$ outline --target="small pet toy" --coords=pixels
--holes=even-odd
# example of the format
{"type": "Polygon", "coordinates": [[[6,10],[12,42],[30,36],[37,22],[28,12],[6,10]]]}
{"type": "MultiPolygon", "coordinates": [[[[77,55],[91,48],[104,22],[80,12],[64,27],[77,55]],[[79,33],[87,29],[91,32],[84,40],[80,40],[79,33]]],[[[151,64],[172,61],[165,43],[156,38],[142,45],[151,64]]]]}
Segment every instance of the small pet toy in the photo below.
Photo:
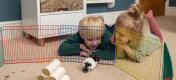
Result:
{"type": "Polygon", "coordinates": [[[83,65],[82,69],[84,73],[86,73],[93,70],[96,66],[98,62],[100,59],[100,57],[91,55],[83,61],[83,65]]]}

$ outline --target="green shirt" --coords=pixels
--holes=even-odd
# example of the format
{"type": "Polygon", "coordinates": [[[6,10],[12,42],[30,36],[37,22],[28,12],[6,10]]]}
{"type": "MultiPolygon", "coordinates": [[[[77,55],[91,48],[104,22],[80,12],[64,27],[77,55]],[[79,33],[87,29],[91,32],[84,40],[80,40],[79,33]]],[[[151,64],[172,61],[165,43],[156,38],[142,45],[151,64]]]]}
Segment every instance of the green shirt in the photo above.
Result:
{"type": "MultiPolygon", "coordinates": [[[[58,50],[60,54],[60,56],[69,56],[80,55],[80,50],[81,52],[80,48],[80,44],[85,44],[83,38],[82,40],[79,34],[79,32],[78,32],[76,33],[71,37],[64,41],[61,45],[59,50],[58,50]]],[[[98,51],[93,53],[94,56],[98,56],[102,59],[109,60],[114,60],[115,58],[115,46],[111,44],[110,39],[112,37],[112,33],[108,32],[110,31],[105,31],[104,35],[101,37],[101,43],[98,47],[97,50],[98,51]]]]}

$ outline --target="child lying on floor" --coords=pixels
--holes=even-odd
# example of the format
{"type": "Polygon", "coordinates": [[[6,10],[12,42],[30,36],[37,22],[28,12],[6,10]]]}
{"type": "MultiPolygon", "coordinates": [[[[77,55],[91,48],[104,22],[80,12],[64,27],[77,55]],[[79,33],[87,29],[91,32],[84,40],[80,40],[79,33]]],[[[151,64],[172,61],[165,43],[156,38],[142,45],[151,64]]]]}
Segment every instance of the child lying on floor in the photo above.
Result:
{"type": "Polygon", "coordinates": [[[89,16],[84,18],[79,22],[79,31],[70,38],[69,38],[61,44],[59,51],[60,54],[58,55],[63,56],[73,56],[78,55],[82,56],[87,57],[90,55],[97,56],[101,58],[101,59],[110,60],[114,60],[115,58],[115,46],[111,44],[110,37],[111,39],[112,35],[108,30],[107,32],[104,23],[104,19],[103,21],[102,17],[96,16],[89,16]]]}
{"type": "MultiPolygon", "coordinates": [[[[141,7],[137,4],[133,4],[129,9],[128,11],[121,14],[120,15],[117,19],[115,25],[115,32],[113,33],[113,37],[111,39],[112,44],[116,45],[116,49],[117,53],[116,57],[118,58],[122,58],[127,57],[138,62],[142,62],[144,58],[144,56],[146,56],[150,55],[151,52],[159,48],[161,44],[160,41],[157,36],[154,35],[150,33],[143,33],[144,18],[144,14],[140,8],[141,7]]],[[[149,24],[153,23],[150,21],[153,19],[151,15],[153,13],[149,12],[146,17],[149,21],[149,24]]],[[[149,26],[152,27],[158,27],[156,26],[149,26]]],[[[153,28],[151,28],[152,30],[150,31],[153,31],[153,28]]],[[[160,36],[159,38],[161,39],[160,36]]],[[[156,29],[155,30],[156,32],[156,29]]]]}

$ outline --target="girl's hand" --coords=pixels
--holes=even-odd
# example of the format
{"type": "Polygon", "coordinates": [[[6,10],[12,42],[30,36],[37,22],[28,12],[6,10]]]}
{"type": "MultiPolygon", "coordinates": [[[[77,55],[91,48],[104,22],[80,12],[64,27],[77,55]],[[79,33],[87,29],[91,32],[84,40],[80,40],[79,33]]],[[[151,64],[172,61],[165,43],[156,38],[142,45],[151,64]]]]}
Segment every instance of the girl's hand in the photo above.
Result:
{"type": "Polygon", "coordinates": [[[116,41],[115,37],[115,33],[114,32],[111,38],[111,42],[114,46],[115,44],[115,39],[116,41]]]}
{"type": "Polygon", "coordinates": [[[81,51],[80,54],[80,56],[87,57],[90,55],[84,51],[81,51]]]}
{"type": "Polygon", "coordinates": [[[123,45],[123,48],[125,52],[126,52],[129,57],[133,56],[132,55],[132,49],[127,45],[123,45]]]}

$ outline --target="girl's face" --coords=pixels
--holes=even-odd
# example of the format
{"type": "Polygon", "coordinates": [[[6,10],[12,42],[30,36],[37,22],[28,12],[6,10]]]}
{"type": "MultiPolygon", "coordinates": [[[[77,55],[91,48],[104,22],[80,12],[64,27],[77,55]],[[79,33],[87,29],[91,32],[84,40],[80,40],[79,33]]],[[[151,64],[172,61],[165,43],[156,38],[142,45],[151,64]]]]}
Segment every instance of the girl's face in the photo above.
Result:
{"type": "Polygon", "coordinates": [[[97,37],[97,38],[88,39],[86,38],[84,39],[86,46],[92,50],[94,50],[100,45],[101,41],[101,37],[97,37]]]}

